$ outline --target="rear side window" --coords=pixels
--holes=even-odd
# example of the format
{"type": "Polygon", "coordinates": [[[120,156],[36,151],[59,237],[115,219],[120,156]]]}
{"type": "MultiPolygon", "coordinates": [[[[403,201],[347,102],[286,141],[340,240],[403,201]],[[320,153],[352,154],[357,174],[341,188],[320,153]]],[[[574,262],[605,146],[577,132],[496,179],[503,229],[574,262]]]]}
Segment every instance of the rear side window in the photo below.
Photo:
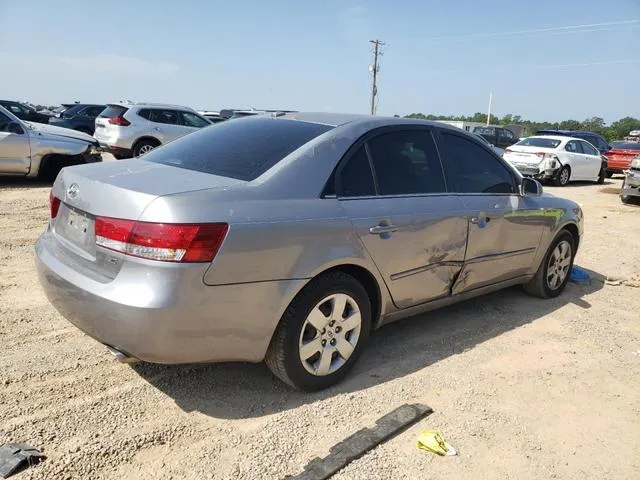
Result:
{"type": "Polygon", "coordinates": [[[512,141],[514,138],[514,136],[512,132],[506,129],[498,129],[498,134],[500,138],[508,141],[512,141]]]}
{"type": "Polygon", "coordinates": [[[106,107],[102,106],[89,106],[84,113],[86,115],[91,117],[95,117],[99,115],[104,109],[106,107]]]}
{"type": "Polygon", "coordinates": [[[475,127],[473,131],[473,133],[475,133],[481,135],[495,136],[496,135],[496,131],[494,127],[475,127]]]}
{"type": "Polygon", "coordinates": [[[339,196],[347,197],[374,196],[376,193],[374,181],[369,161],[364,145],[363,145],[349,158],[344,166],[338,174],[338,188],[339,196]]]}
{"type": "Polygon", "coordinates": [[[251,181],[264,173],[292,152],[333,127],[319,124],[291,120],[257,117],[221,123],[214,128],[205,128],[174,141],[145,155],[144,159],[148,161],[241,180],[251,181]]]}
{"type": "Polygon", "coordinates": [[[441,193],[446,192],[443,170],[430,130],[410,130],[385,133],[371,139],[368,143],[380,195],[395,195],[441,193]]]}
{"type": "Polygon", "coordinates": [[[121,117],[129,109],[120,105],[108,105],[99,115],[100,118],[112,118],[121,117]]]}
{"type": "Polygon", "coordinates": [[[441,136],[446,154],[446,159],[451,168],[456,185],[454,190],[459,193],[482,193],[511,194],[515,193],[515,187],[513,179],[506,166],[488,151],[473,141],[454,134],[442,132],[441,136]]]}
{"type": "Polygon", "coordinates": [[[571,140],[573,141],[570,141],[566,144],[565,149],[567,152],[576,153],[583,153],[583,152],[581,144],[583,143],[575,140],[571,140]]]}

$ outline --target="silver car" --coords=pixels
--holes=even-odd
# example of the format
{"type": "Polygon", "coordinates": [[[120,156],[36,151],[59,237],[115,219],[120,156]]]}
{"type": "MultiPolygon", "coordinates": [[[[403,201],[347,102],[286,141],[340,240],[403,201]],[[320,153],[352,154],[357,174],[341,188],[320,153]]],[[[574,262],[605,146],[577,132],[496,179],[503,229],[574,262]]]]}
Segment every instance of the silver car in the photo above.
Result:
{"type": "Polygon", "coordinates": [[[110,152],[118,159],[140,156],[149,152],[158,146],[163,145],[213,123],[188,107],[164,104],[123,102],[108,105],[96,119],[94,137],[99,141],[100,145],[110,152]]]}
{"type": "Polygon", "coordinates": [[[277,377],[302,390],[323,389],[341,380],[361,354],[371,330],[398,319],[520,283],[533,295],[545,298],[559,295],[564,290],[583,229],[582,210],[569,200],[543,195],[539,182],[523,177],[474,136],[440,123],[397,118],[299,113],[253,117],[226,122],[179,139],[138,159],[63,169],[52,187],[51,222],[35,246],[40,281],[51,303],[73,324],[110,348],[121,359],[173,364],[178,363],[264,360],[277,377]]]}
{"type": "Polygon", "coordinates": [[[0,106],[0,175],[13,175],[39,178],[53,180],[61,169],[66,166],[101,161],[101,156],[96,152],[97,142],[91,136],[77,131],[45,124],[22,121],[10,112],[0,106]]]}

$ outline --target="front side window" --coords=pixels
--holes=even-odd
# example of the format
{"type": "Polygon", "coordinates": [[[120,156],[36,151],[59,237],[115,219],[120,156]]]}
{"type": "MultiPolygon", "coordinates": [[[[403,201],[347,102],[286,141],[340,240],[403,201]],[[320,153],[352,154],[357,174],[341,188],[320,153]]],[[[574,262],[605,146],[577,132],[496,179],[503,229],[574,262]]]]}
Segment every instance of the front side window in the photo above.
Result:
{"type": "Polygon", "coordinates": [[[190,112],[181,112],[183,118],[183,122],[185,126],[193,127],[198,128],[202,128],[211,125],[211,123],[202,118],[197,115],[190,112]]]}
{"type": "Polygon", "coordinates": [[[583,152],[584,153],[588,155],[599,156],[599,153],[597,149],[590,144],[586,142],[581,142],[580,141],[583,152]]]}
{"type": "Polygon", "coordinates": [[[5,131],[5,127],[12,121],[9,117],[2,112],[0,112],[0,131],[5,131]]]}
{"type": "Polygon", "coordinates": [[[348,159],[346,163],[338,173],[338,186],[337,190],[340,197],[349,197],[372,196],[376,194],[375,186],[372,172],[367,154],[363,145],[351,156],[348,159]]]}
{"type": "Polygon", "coordinates": [[[447,192],[441,164],[432,134],[429,130],[416,129],[382,134],[368,141],[369,148],[380,195],[395,195],[441,193],[447,192]]]}
{"type": "Polygon", "coordinates": [[[479,145],[469,139],[451,133],[443,132],[441,136],[446,156],[446,160],[450,167],[456,183],[455,191],[459,193],[480,193],[511,194],[516,193],[514,182],[512,177],[506,166],[502,164],[500,160],[479,145]]]}

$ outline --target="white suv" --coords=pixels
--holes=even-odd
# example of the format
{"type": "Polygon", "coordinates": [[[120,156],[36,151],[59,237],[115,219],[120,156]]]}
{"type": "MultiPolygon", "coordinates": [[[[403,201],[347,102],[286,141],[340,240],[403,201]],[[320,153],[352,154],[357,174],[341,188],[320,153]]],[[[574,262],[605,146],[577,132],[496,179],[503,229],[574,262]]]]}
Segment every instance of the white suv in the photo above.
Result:
{"type": "Polygon", "coordinates": [[[118,159],[140,156],[158,146],[165,144],[190,133],[211,125],[211,122],[193,110],[187,107],[172,105],[145,103],[126,103],[110,104],[95,120],[95,131],[94,136],[101,146],[110,152],[118,159]]]}

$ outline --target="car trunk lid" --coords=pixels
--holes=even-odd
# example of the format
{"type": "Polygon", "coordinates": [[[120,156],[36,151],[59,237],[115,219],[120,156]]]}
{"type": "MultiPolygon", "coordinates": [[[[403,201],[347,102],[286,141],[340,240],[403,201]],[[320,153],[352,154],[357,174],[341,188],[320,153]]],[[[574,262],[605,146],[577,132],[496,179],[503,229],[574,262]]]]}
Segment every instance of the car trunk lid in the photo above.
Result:
{"type": "Polygon", "coordinates": [[[539,164],[543,159],[545,154],[553,153],[555,149],[530,146],[525,146],[513,145],[505,149],[504,158],[510,161],[531,164],[539,164]]]}
{"type": "MultiPolygon", "coordinates": [[[[61,254],[70,258],[78,269],[80,265],[86,272],[103,277],[107,280],[114,278],[122,262],[122,254],[96,246],[96,217],[104,217],[135,221],[139,219],[148,205],[161,196],[207,189],[224,188],[242,181],[149,162],[139,159],[117,162],[109,162],[96,165],[88,164],[62,170],[52,188],[52,201],[57,204],[52,210],[51,231],[61,247],[61,254]]],[[[171,212],[167,212],[166,222],[172,222],[171,212]]]]}

